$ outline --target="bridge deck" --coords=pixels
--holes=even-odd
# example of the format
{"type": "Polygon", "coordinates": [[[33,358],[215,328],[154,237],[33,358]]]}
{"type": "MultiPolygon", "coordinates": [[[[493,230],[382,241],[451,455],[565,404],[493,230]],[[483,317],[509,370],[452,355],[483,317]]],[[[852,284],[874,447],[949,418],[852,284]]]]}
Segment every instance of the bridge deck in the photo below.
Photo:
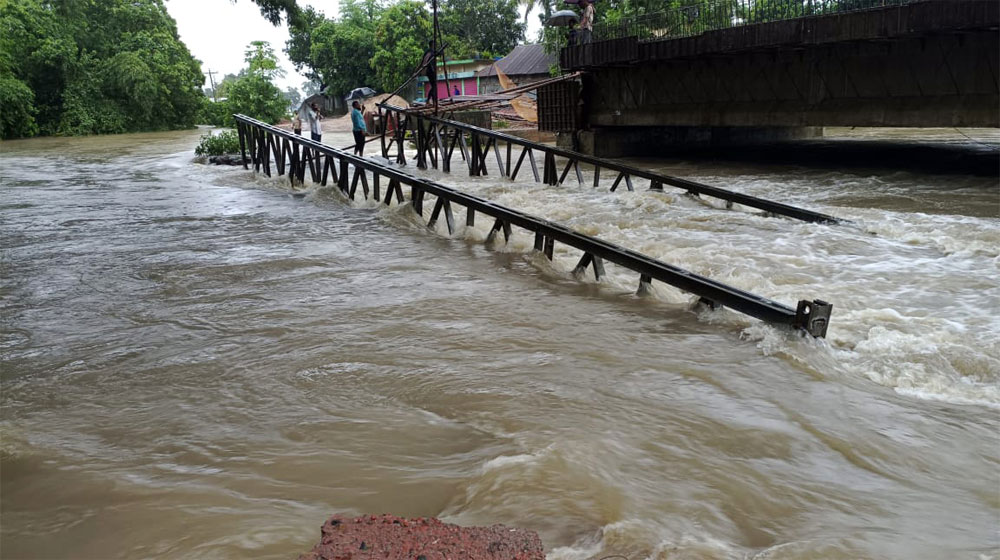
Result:
{"type": "Polygon", "coordinates": [[[821,300],[800,300],[796,309],[662,262],[632,250],[572,230],[562,225],[535,217],[456,190],[432,181],[410,175],[393,166],[356,156],[242,115],[235,115],[244,166],[271,175],[272,158],[279,176],[287,170],[291,181],[303,182],[308,169],[312,181],[325,186],[331,178],[345,195],[354,200],[360,184],[363,196],[389,205],[394,201],[404,205],[403,184],[410,187],[409,203],[417,214],[423,216],[425,195],[431,194],[437,199],[428,220],[431,228],[443,214],[450,234],[455,231],[453,204],[466,207],[466,226],[474,226],[477,212],[489,216],[494,220],[487,242],[492,242],[499,233],[509,240],[513,225],[534,233],[534,248],[552,259],[554,242],[559,242],[584,252],[574,272],[581,275],[591,266],[598,281],[605,274],[604,261],[610,262],[638,273],[640,291],[646,290],[654,279],[699,296],[703,302],[713,306],[725,306],[762,320],[804,330],[817,338],[825,336],[832,306],[821,300]],[[380,182],[387,179],[384,197],[380,196],[380,182]]]}

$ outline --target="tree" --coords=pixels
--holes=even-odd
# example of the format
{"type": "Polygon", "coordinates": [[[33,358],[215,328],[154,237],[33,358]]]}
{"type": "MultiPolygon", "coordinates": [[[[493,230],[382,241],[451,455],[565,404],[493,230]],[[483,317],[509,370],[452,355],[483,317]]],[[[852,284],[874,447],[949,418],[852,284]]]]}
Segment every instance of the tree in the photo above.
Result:
{"type": "Polygon", "coordinates": [[[35,120],[34,93],[25,83],[9,75],[5,72],[0,72],[0,137],[9,138],[33,136],[38,130],[35,120]]]}
{"type": "MultiPolygon", "coordinates": [[[[260,9],[262,16],[271,23],[276,26],[280,25],[283,13],[286,20],[290,25],[298,23],[301,12],[298,7],[295,0],[252,0],[257,4],[260,9]]],[[[236,0],[231,0],[235,3],[236,0]]]]}
{"type": "Polygon", "coordinates": [[[301,85],[301,89],[303,93],[304,97],[308,97],[320,92],[320,88],[319,84],[314,81],[310,80],[305,82],[301,85]]]}
{"type": "Polygon", "coordinates": [[[296,89],[292,87],[288,87],[283,94],[288,106],[290,112],[295,110],[301,103],[302,99],[300,92],[296,89]]]}
{"type": "Polygon", "coordinates": [[[265,41],[252,41],[245,51],[245,60],[248,64],[247,73],[252,74],[256,74],[269,80],[284,76],[285,72],[278,65],[278,59],[269,43],[265,41]]]}
{"type": "Polygon", "coordinates": [[[225,75],[216,85],[216,97],[223,99],[228,97],[229,88],[236,82],[240,75],[230,73],[225,75]]]}
{"type": "Polygon", "coordinates": [[[302,21],[309,21],[308,25],[292,27],[285,51],[294,65],[322,89],[335,94],[345,93],[355,87],[374,84],[375,73],[370,63],[375,53],[375,28],[384,11],[376,0],[344,0],[340,5],[339,20],[327,19],[309,7],[302,11],[302,21]]]}
{"type": "Polygon", "coordinates": [[[280,89],[272,83],[272,79],[283,74],[277,64],[277,59],[269,43],[264,41],[253,41],[247,47],[245,54],[246,67],[239,78],[229,88],[227,101],[231,113],[240,113],[271,124],[278,122],[286,114],[286,102],[280,89]]]}
{"type": "Polygon", "coordinates": [[[167,12],[162,0],[62,0],[56,3],[45,0],[9,0],[0,2],[0,102],[4,137],[39,134],[88,134],[191,127],[202,107],[204,77],[198,63],[179,39],[174,21],[167,12]]]}
{"type": "Polygon", "coordinates": [[[524,36],[525,24],[521,22],[517,11],[517,0],[446,0],[439,16],[443,33],[450,38],[448,54],[455,58],[463,58],[470,57],[477,53],[483,57],[506,56],[524,36]]]}
{"type": "Polygon", "coordinates": [[[430,42],[432,31],[431,17],[422,3],[414,0],[402,0],[385,11],[376,28],[375,35],[375,53],[371,60],[376,76],[377,85],[384,91],[393,91],[407,79],[418,65],[430,42]]]}
{"type": "Polygon", "coordinates": [[[322,12],[315,10],[310,6],[301,10],[296,24],[289,26],[289,38],[286,42],[284,50],[297,71],[303,74],[312,81],[321,82],[321,73],[313,64],[313,60],[311,55],[313,31],[327,20],[322,12]]]}
{"type": "Polygon", "coordinates": [[[354,88],[372,84],[377,78],[371,64],[376,52],[374,32],[352,21],[327,21],[315,30],[312,52],[314,63],[319,69],[326,92],[333,94],[343,94],[354,88]]]}

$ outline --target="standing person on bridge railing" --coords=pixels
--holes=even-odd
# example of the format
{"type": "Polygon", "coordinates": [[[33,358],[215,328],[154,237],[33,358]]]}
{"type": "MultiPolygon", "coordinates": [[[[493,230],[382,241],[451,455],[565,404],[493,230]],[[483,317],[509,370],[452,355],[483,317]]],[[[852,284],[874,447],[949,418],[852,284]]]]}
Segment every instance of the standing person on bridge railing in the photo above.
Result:
{"type": "Polygon", "coordinates": [[[351,115],[353,134],[355,142],[354,152],[356,155],[363,156],[364,147],[366,140],[365,136],[367,129],[361,109],[361,105],[358,100],[353,101],[351,115]]]}
{"type": "Polygon", "coordinates": [[[580,0],[580,5],[583,11],[579,26],[580,28],[578,36],[579,44],[587,44],[591,42],[592,38],[592,31],[594,16],[594,10],[593,3],[588,0],[580,0]]]}

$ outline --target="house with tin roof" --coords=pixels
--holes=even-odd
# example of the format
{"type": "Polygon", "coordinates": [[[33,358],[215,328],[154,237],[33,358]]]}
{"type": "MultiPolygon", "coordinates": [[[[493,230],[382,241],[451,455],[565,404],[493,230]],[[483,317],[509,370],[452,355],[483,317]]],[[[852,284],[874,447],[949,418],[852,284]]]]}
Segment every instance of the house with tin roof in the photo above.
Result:
{"type": "Polygon", "coordinates": [[[544,53],[543,44],[531,44],[527,45],[518,45],[506,56],[494,64],[478,71],[479,93],[483,94],[496,92],[502,90],[495,67],[499,67],[501,71],[511,79],[517,86],[521,86],[546,79],[551,77],[550,68],[558,63],[557,55],[544,53]]]}

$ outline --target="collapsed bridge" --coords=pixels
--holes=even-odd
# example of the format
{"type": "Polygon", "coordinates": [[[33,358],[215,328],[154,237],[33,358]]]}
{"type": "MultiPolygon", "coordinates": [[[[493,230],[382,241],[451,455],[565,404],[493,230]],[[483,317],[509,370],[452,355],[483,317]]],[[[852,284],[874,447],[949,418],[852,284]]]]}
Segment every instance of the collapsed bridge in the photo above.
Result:
{"type": "MultiPolygon", "coordinates": [[[[386,204],[409,204],[419,216],[424,216],[424,202],[428,193],[436,198],[427,226],[433,227],[443,215],[449,234],[456,232],[454,205],[466,208],[465,225],[473,227],[478,213],[494,220],[486,243],[492,243],[500,233],[508,242],[515,226],[534,234],[534,248],[552,260],[554,243],[558,242],[584,252],[573,272],[581,274],[592,268],[597,281],[605,274],[605,261],[638,273],[638,291],[646,292],[654,279],[698,296],[702,302],[713,307],[724,306],[770,323],[800,329],[815,337],[825,337],[833,305],[819,299],[800,300],[794,308],[702,276],[606,241],[574,231],[565,226],[518,211],[405,172],[395,166],[362,157],[297,135],[243,115],[235,115],[244,167],[271,176],[272,161],[279,176],[288,172],[289,181],[303,183],[307,172],[314,183],[325,186],[332,181],[343,194],[354,201],[360,185],[362,197],[386,204]],[[409,198],[404,197],[403,186],[409,187],[409,198]]],[[[462,154],[485,172],[484,159],[489,150],[481,148],[462,154]]],[[[452,146],[465,144],[465,132],[455,128],[444,132],[452,146]]],[[[822,220],[809,220],[827,222],[836,220],[829,216],[822,220]]],[[[490,145],[499,152],[496,138],[490,145]]],[[[383,154],[389,153],[383,137],[383,154]]],[[[400,143],[397,158],[403,152],[400,143]]]]}

